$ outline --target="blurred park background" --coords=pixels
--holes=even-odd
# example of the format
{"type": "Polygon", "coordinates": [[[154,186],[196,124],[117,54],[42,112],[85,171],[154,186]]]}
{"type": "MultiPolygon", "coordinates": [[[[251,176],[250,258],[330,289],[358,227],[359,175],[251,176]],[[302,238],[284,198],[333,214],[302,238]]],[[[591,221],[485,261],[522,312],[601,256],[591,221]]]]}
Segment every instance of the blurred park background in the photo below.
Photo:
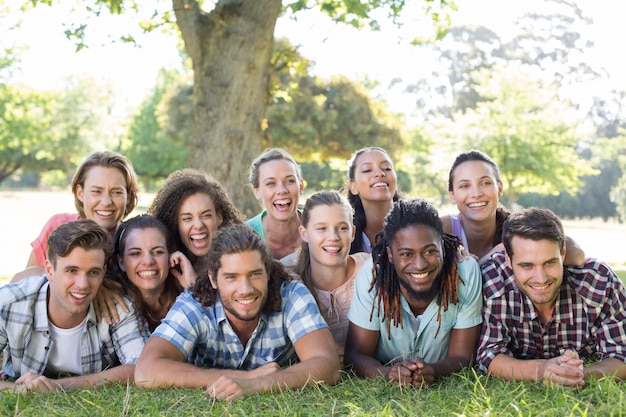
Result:
{"type": "MultiPolygon", "coordinates": [[[[131,158],[141,182],[143,196],[139,211],[144,211],[163,179],[172,171],[189,165],[205,170],[222,182],[237,205],[249,216],[259,209],[245,181],[247,167],[255,154],[267,147],[284,147],[301,163],[307,194],[324,188],[337,189],[345,185],[347,160],[357,148],[374,145],[386,148],[394,159],[401,189],[408,195],[426,197],[444,211],[452,210],[447,191],[447,171],[457,153],[474,148],[489,154],[500,166],[504,185],[503,205],[511,209],[527,206],[550,207],[566,221],[567,231],[592,256],[600,257],[620,269],[626,262],[622,241],[626,233],[626,84],[619,51],[624,28],[618,20],[625,8],[618,0],[459,1],[454,8],[447,2],[421,0],[396,8],[405,2],[341,1],[283,2],[274,33],[267,73],[259,100],[243,96],[234,102],[254,101],[260,117],[251,121],[246,110],[199,113],[198,105],[221,98],[193,70],[201,67],[190,43],[173,24],[172,3],[157,0],[144,2],[102,0],[55,2],[14,0],[0,3],[1,43],[0,69],[0,277],[12,275],[26,263],[30,244],[50,215],[75,209],[67,186],[78,163],[93,150],[112,149],[131,158]],[[61,34],[62,42],[48,47],[47,60],[35,65],[30,50],[61,34]],[[87,56],[85,65],[62,58],[68,47],[74,56],[87,56]],[[206,130],[202,113],[213,119],[206,130]],[[97,72],[107,65],[110,78],[97,72]]],[[[205,2],[207,16],[223,18],[227,27],[229,16],[220,7],[232,2],[205,2]]],[[[229,103],[209,103],[224,110],[229,103]]],[[[268,0],[251,4],[277,4],[268,0]]]]}

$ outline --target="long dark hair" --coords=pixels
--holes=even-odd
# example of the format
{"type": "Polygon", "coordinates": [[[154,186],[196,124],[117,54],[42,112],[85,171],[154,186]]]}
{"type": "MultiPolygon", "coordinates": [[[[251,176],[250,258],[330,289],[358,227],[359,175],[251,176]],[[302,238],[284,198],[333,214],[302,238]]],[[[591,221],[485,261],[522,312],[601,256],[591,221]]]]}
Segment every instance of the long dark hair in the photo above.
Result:
{"type": "MultiPolygon", "coordinates": [[[[207,261],[208,272],[217,280],[218,272],[221,267],[221,259],[223,255],[240,253],[250,251],[259,251],[269,279],[268,286],[268,296],[266,304],[263,309],[264,313],[280,312],[282,307],[281,287],[283,282],[291,281],[291,277],[285,270],[282,264],[273,258],[267,246],[258,233],[246,224],[237,224],[219,230],[212,242],[207,261]]],[[[219,295],[217,290],[212,287],[207,273],[199,276],[192,288],[193,296],[205,306],[212,306],[219,295]]]]}
{"type": "MultiPolygon", "coordinates": [[[[109,258],[108,276],[121,285],[123,293],[133,301],[138,318],[143,322],[147,324],[151,332],[160,324],[161,318],[153,315],[146,302],[144,301],[140,291],[129,279],[126,273],[120,268],[119,263],[123,258],[128,237],[133,230],[157,229],[165,238],[168,253],[172,253],[173,249],[173,244],[171,236],[166,226],[157,218],[150,215],[144,214],[132,218],[122,223],[118,229],[115,238],[115,247],[114,256],[109,258]]],[[[163,291],[159,298],[159,304],[165,307],[165,311],[169,311],[177,296],[181,293],[183,289],[176,278],[170,273],[168,273],[163,291]]]]}
{"type": "MultiPolygon", "coordinates": [[[[351,245],[350,254],[352,254],[365,251],[364,244],[363,235],[366,225],[366,216],[362,201],[359,195],[355,195],[351,193],[348,186],[344,187],[344,192],[349,202],[353,209],[353,222],[356,230],[354,239],[351,245]]],[[[354,152],[348,162],[348,183],[353,182],[355,179],[356,164],[359,157],[364,153],[370,151],[379,151],[386,155],[391,159],[387,151],[382,148],[373,146],[362,148],[354,152]]],[[[393,197],[394,203],[403,197],[398,187],[393,197]]],[[[375,242],[371,242],[372,248],[375,242]]]]}
{"type": "MultiPolygon", "coordinates": [[[[397,201],[385,219],[385,223],[382,235],[372,250],[372,257],[374,261],[372,272],[373,276],[369,290],[375,289],[374,297],[378,299],[377,308],[380,315],[382,307],[383,319],[386,323],[388,332],[390,331],[392,320],[395,327],[402,325],[401,288],[398,275],[394,266],[389,259],[387,251],[398,232],[407,227],[417,225],[424,225],[433,229],[442,236],[443,246],[443,265],[440,275],[436,280],[440,282],[437,294],[438,313],[437,318],[440,327],[441,309],[446,312],[449,305],[458,303],[458,281],[463,282],[459,275],[456,260],[456,255],[460,242],[457,237],[443,232],[443,226],[436,209],[426,201],[420,198],[404,199],[397,201]]],[[[373,304],[370,319],[372,319],[375,307],[373,304]]]]}

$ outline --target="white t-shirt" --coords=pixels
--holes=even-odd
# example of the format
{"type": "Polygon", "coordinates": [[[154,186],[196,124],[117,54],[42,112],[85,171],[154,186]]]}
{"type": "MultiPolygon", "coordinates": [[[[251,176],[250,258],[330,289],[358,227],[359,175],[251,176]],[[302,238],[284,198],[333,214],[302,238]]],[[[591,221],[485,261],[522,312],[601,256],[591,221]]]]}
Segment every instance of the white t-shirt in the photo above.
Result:
{"type": "Polygon", "coordinates": [[[52,342],[51,348],[47,365],[47,369],[57,374],[69,373],[76,375],[83,375],[81,356],[81,338],[86,329],[86,317],[79,325],[73,328],[67,329],[60,328],[49,322],[50,335],[52,342]]]}

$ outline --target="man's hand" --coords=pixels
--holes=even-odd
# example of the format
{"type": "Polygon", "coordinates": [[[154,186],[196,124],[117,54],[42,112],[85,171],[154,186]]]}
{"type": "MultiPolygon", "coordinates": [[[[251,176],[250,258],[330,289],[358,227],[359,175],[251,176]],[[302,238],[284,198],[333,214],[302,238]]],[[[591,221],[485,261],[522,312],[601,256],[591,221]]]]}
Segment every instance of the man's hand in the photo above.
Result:
{"type": "Polygon", "coordinates": [[[238,398],[242,398],[251,392],[244,387],[246,380],[233,378],[229,377],[221,376],[214,383],[209,385],[206,390],[208,396],[216,400],[224,400],[230,402],[238,398]]]}
{"type": "Polygon", "coordinates": [[[387,379],[392,384],[397,384],[403,387],[413,384],[413,374],[417,369],[417,364],[412,360],[405,360],[395,364],[391,367],[387,379]]]}
{"type": "Polygon", "coordinates": [[[554,383],[575,388],[581,387],[585,385],[583,367],[583,362],[575,351],[567,350],[560,356],[547,360],[540,369],[542,379],[544,384],[554,383]]]}
{"type": "Polygon", "coordinates": [[[59,391],[63,388],[54,380],[32,372],[28,372],[16,380],[15,385],[15,393],[25,393],[31,391],[49,392],[48,393],[59,391]]]}

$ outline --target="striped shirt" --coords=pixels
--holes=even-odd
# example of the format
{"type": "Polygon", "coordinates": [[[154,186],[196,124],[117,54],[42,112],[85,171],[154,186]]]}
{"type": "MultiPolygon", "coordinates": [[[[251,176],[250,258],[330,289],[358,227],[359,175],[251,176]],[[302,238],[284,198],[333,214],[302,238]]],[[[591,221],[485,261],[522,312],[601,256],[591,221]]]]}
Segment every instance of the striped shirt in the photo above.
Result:
{"type": "Polygon", "coordinates": [[[323,318],[310,292],[300,281],[284,282],[281,287],[282,305],[281,311],[268,314],[262,313],[258,324],[246,346],[243,346],[239,338],[230,325],[219,297],[212,306],[204,306],[187,290],[180,295],[162,322],[153,333],[153,337],[159,337],[171,343],[180,350],[189,363],[199,367],[208,368],[251,370],[270,362],[276,362],[282,366],[298,361],[293,345],[300,337],[316,330],[328,327],[323,318]]]}
{"type": "MultiPolygon", "coordinates": [[[[4,350],[5,358],[3,373],[12,378],[17,378],[29,372],[41,375],[57,376],[46,373],[50,349],[54,342],[50,336],[47,308],[47,296],[49,283],[45,275],[28,277],[15,284],[8,284],[0,287],[0,350],[4,350]]],[[[133,310],[127,314],[118,307],[121,322],[109,326],[104,319],[99,324],[96,320],[94,307],[90,304],[85,331],[81,337],[81,353],[82,375],[100,372],[107,368],[121,364],[135,364],[143,348],[145,340],[140,334],[138,322],[133,310]]],[[[130,300],[125,299],[126,304],[132,307],[130,300]]]]}
{"type": "Polygon", "coordinates": [[[561,355],[567,348],[576,351],[583,360],[598,352],[600,360],[611,357],[626,362],[626,289],[621,281],[607,264],[589,258],[583,266],[564,266],[562,283],[552,319],[545,326],[541,323],[532,303],[516,286],[513,272],[506,264],[504,253],[496,253],[482,267],[484,304],[483,313],[484,319],[477,356],[479,369],[486,373],[491,362],[500,353],[520,359],[549,359],[561,355]]]}

